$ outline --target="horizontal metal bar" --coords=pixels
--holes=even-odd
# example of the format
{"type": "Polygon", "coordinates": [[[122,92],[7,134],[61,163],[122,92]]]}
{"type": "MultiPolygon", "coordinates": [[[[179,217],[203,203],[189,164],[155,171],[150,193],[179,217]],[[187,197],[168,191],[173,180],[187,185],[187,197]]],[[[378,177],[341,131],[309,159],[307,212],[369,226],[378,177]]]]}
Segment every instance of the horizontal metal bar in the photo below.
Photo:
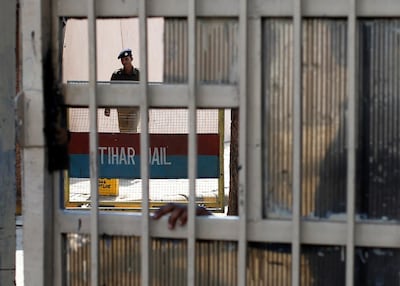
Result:
{"type": "MultiPolygon", "coordinates": [[[[140,106],[140,87],[136,84],[99,83],[97,86],[97,98],[99,106],[140,106]]],[[[238,107],[239,103],[238,88],[234,85],[199,85],[197,93],[197,106],[200,108],[233,108],[238,107]]],[[[187,107],[188,103],[187,85],[182,84],[178,85],[164,84],[150,84],[148,87],[149,107],[187,107]]],[[[89,102],[89,88],[86,82],[79,84],[64,84],[63,89],[67,105],[74,106],[88,106],[89,102]]]]}
{"type": "MultiPolygon", "coordinates": [[[[228,17],[235,14],[236,11],[238,11],[238,1],[224,0],[202,0],[196,2],[196,16],[219,17],[228,17]]],[[[164,1],[154,0],[149,0],[149,9],[150,15],[159,16],[163,15],[168,16],[175,16],[178,9],[181,16],[187,15],[189,10],[188,5],[189,1],[175,0],[168,0],[164,1]]]]}
{"type": "MultiPolygon", "coordinates": [[[[302,0],[302,17],[342,17],[347,18],[348,14],[348,0],[338,0],[334,1],[324,0],[302,0]]],[[[399,17],[400,13],[400,2],[396,0],[382,0],[378,1],[374,0],[364,0],[362,1],[358,1],[356,15],[359,17],[399,17]]],[[[293,0],[272,0],[268,1],[260,0],[253,0],[252,2],[250,14],[257,17],[274,16],[292,16],[293,10],[293,0]]]]}
{"type": "MultiPolygon", "coordinates": [[[[348,13],[348,0],[302,0],[302,15],[306,17],[347,17],[348,13]]],[[[251,17],[288,17],[292,16],[293,10],[293,0],[253,0],[248,2],[248,15],[251,17]]],[[[239,0],[203,0],[198,2],[196,9],[196,13],[198,17],[239,17],[239,0]]],[[[400,13],[400,1],[396,0],[364,0],[359,1],[357,15],[360,17],[399,17],[400,13]]],[[[97,0],[97,13],[98,17],[138,17],[138,0],[127,1],[121,0],[112,1],[104,0],[97,0]]],[[[148,17],[186,17],[188,12],[188,2],[185,0],[148,0],[148,17]]],[[[57,15],[61,17],[86,17],[87,13],[87,7],[84,1],[76,0],[58,0],[58,6],[57,15]]]]}
{"type": "MultiPolygon", "coordinates": [[[[393,223],[381,224],[374,222],[357,222],[355,229],[356,236],[355,245],[363,247],[390,247],[397,248],[400,243],[400,225],[393,223]]],[[[301,221],[301,227],[302,231],[301,238],[301,244],[328,245],[346,245],[346,222],[330,221],[301,221]]],[[[239,219],[235,216],[226,217],[217,215],[210,217],[196,217],[196,236],[198,239],[217,240],[228,240],[237,241],[239,237],[238,235],[239,219]],[[217,229],[218,231],[210,231],[210,229],[217,229]]],[[[247,224],[249,241],[291,243],[292,227],[292,222],[289,220],[264,220],[257,222],[252,221],[247,224]]],[[[99,221],[99,233],[104,233],[116,235],[125,235],[140,236],[141,215],[138,213],[116,212],[100,212],[99,221]]],[[[61,233],[89,233],[90,229],[90,216],[88,211],[62,211],[58,212],[56,222],[61,233]]],[[[150,235],[153,237],[178,238],[185,239],[187,236],[187,228],[178,226],[172,231],[168,229],[167,218],[163,218],[158,221],[150,221],[150,235]]]]}
{"type": "MultiPolygon", "coordinates": [[[[115,212],[100,212],[100,224],[99,233],[106,233],[114,235],[126,235],[141,236],[141,214],[137,213],[115,212]]],[[[212,217],[196,217],[196,230],[202,235],[199,237],[196,232],[196,238],[226,240],[237,240],[238,235],[235,227],[237,221],[236,217],[223,218],[216,216],[212,217]],[[218,232],[210,232],[210,223],[218,225],[218,232]]],[[[57,223],[62,233],[88,233],[90,230],[90,219],[88,211],[59,211],[57,217],[57,223]]],[[[180,238],[187,239],[187,227],[182,227],[178,225],[174,231],[168,230],[167,216],[157,221],[151,221],[150,228],[150,235],[153,237],[180,238]]]]}
{"type": "MultiPolygon", "coordinates": [[[[188,1],[184,0],[148,0],[147,7],[149,17],[178,17],[187,16],[188,12],[188,1]]],[[[99,0],[97,6],[98,17],[138,17],[138,6],[139,0],[128,1],[120,0],[115,1],[99,0]]],[[[237,14],[238,8],[238,1],[226,0],[203,0],[198,2],[197,7],[200,13],[197,14],[197,16],[225,17],[237,14]]],[[[80,0],[58,0],[58,16],[75,17],[85,17],[87,8],[80,0]]]]}

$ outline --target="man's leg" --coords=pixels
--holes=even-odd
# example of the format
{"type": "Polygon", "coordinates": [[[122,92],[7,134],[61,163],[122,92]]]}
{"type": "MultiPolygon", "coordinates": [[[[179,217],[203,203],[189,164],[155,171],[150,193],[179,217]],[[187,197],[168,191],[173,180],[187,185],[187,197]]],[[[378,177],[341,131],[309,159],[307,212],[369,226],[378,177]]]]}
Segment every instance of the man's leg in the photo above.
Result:
{"type": "Polygon", "coordinates": [[[118,113],[118,118],[119,128],[121,133],[137,133],[138,126],[140,117],[140,112],[139,108],[134,107],[136,108],[119,108],[117,109],[118,113]]]}

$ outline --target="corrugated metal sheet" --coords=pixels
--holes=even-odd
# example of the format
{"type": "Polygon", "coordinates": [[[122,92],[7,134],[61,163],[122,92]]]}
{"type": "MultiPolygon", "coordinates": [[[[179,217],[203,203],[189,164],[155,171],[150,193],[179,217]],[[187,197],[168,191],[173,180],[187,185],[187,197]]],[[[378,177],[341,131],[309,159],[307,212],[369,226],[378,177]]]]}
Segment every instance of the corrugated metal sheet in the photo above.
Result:
{"type": "Polygon", "coordinates": [[[360,175],[359,186],[361,193],[359,200],[359,207],[360,213],[367,218],[380,219],[400,219],[400,195],[399,191],[400,181],[400,91],[400,19],[395,19],[363,21],[360,25],[361,36],[360,41],[362,48],[360,59],[360,140],[359,144],[360,148],[360,175]]]}
{"type": "MultiPolygon", "coordinates": [[[[140,239],[136,237],[112,236],[102,236],[99,243],[100,255],[100,285],[140,285],[140,239]]],[[[236,285],[237,274],[237,244],[233,242],[211,241],[197,241],[196,246],[196,285],[208,285],[212,286],[229,285],[236,285]]],[[[164,239],[153,239],[151,243],[151,255],[152,259],[150,272],[152,286],[185,286],[187,282],[187,244],[186,240],[164,239]]],[[[66,260],[66,271],[67,285],[74,286],[90,285],[90,240],[88,235],[76,234],[67,234],[65,242],[66,260]]]]}
{"type": "Polygon", "coordinates": [[[303,162],[304,166],[303,179],[303,215],[313,216],[314,215],[321,216],[322,212],[333,213],[344,212],[345,206],[344,201],[338,198],[345,198],[347,177],[346,168],[347,161],[345,127],[345,113],[347,97],[347,51],[347,23],[343,20],[316,20],[307,21],[305,33],[310,39],[305,38],[305,64],[304,68],[303,91],[304,105],[303,109],[304,127],[303,149],[304,155],[303,162]]]}
{"type": "MultiPolygon", "coordinates": [[[[359,78],[358,118],[357,183],[357,212],[362,219],[400,219],[400,196],[398,190],[400,186],[399,176],[400,172],[400,134],[398,129],[400,116],[399,86],[400,38],[399,32],[400,26],[400,20],[394,19],[390,20],[370,20],[359,22],[359,78]]],[[[320,217],[327,217],[336,213],[344,213],[346,209],[346,197],[345,193],[346,179],[344,173],[346,168],[345,138],[346,118],[342,115],[336,137],[327,151],[321,165],[319,177],[320,182],[317,191],[315,201],[315,214],[320,217]]]]}
{"type": "MultiPolygon", "coordinates": [[[[321,183],[320,170],[320,164],[338,132],[342,114],[342,108],[346,94],[346,22],[342,20],[330,20],[308,19],[303,22],[303,140],[302,179],[303,183],[302,212],[304,216],[313,213],[316,188],[321,183]]],[[[265,119],[266,173],[266,212],[270,216],[284,217],[290,215],[292,196],[292,134],[293,108],[292,99],[293,95],[292,74],[293,25],[290,19],[269,19],[264,22],[263,32],[264,72],[264,101],[265,119]]],[[[335,152],[340,153],[344,152],[344,138],[339,138],[340,142],[335,152]]],[[[325,163],[324,168],[329,168],[337,163],[333,160],[325,163]]]]}
{"type": "MultiPolygon", "coordinates": [[[[197,68],[196,72],[199,81],[205,82],[224,83],[236,83],[238,75],[237,65],[238,57],[238,21],[234,19],[204,19],[197,22],[197,43],[196,60],[197,68]]],[[[188,72],[188,52],[187,19],[167,19],[165,23],[164,40],[165,38],[164,65],[164,82],[182,83],[187,82],[188,72]]]]}
{"type": "MultiPolygon", "coordinates": [[[[346,100],[346,44],[346,21],[338,19],[332,20],[308,19],[303,22],[303,110],[302,213],[306,216],[328,217],[337,214],[343,214],[346,209],[346,122],[345,118],[346,100]]],[[[368,20],[359,23],[359,111],[357,199],[357,208],[360,215],[367,218],[400,218],[400,196],[398,192],[400,168],[399,102],[400,58],[400,20],[368,20]]],[[[270,216],[286,217],[291,215],[292,158],[292,39],[292,22],[287,19],[264,21],[264,84],[265,111],[266,181],[266,212],[270,216]]]]}
{"type": "MultiPolygon", "coordinates": [[[[140,285],[140,239],[136,237],[112,236],[102,236],[100,240],[100,285],[140,285]]],[[[248,249],[247,280],[247,286],[262,286],[266,285],[281,286],[291,286],[291,249],[289,244],[265,243],[249,243],[248,249]]],[[[196,241],[196,285],[208,285],[212,286],[231,285],[237,285],[237,243],[228,241],[196,241]]],[[[301,285],[320,285],[329,286],[344,285],[345,257],[345,250],[343,246],[303,246],[301,258],[301,285]]],[[[153,239],[151,245],[151,285],[158,286],[185,286],[187,282],[187,244],[185,240],[165,239],[153,239]]],[[[356,252],[355,263],[355,285],[399,285],[397,266],[400,261],[400,253],[398,249],[358,248],[356,252]]],[[[67,234],[65,242],[65,269],[66,285],[73,286],[83,286],[90,285],[90,241],[88,235],[78,234],[67,234]]]]}
{"type": "MultiPolygon", "coordinates": [[[[140,285],[140,239],[137,237],[116,237],[104,236],[99,240],[100,274],[100,285],[140,285]]],[[[65,275],[67,283],[66,285],[73,286],[77,286],[90,285],[90,240],[89,235],[77,234],[67,234],[65,238],[65,259],[66,271],[65,275]]]]}
{"type": "MultiPolygon", "coordinates": [[[[303,246],[302,265],[304,266],[302,274],[302,285],[319,285],[328,286],[345,285],[345,248],[342,246],[303,246]]],[[[364,285],[368,286],[385,285],[399,285],[398,268],[400,261],[400,252],[398,249],[382,248],[356,248],[354,260],[355,264],[354,269],[354,285],[364,285]]]]}
{"type": "Polygon", "coordinates": [[[292,125],[291,120],[293,107],[292,104],[292,76],[293,25],[291,20],[286,20],[278,19],[276,20],[266,20],[263,27],[264,95],[264,104],[265,145],[266,149],[265,153],[266,191],[265,211],[270,212],[269,216],[276,215],[283,215],[291,210],[291,202],[292,162],[292,125]]]}
{"type": "MultiPolygon", "coordinates": [[[[136,237],[114,236],[102,236],[99,243],[100,255],[100,285],[140,285],[140,239],[136,237]]],[[[291,286],[291,249],[289,244],[263,243],[248,243],[248,273],[246,285],[253,286],[271,285],[276,286],[291,286]]],[[[196,285],[225,286],[237,285],[237,243],[228,241],[203,241],[196,241],[196,285]]],[[[151,243],[151,286],[185,286],[187,282],[187,244],[185,240],[169,239],[153,239],[151,243]]],[[[307,246],[302,250],[301,263],[301,285],[322,285],[326,286],[343,285],[340,279],[344,279],[344,248],[337,246],[307,246]]],[[[90,285],[90,240],[88,235],[70,233],[65,236],[66,267],[66,285],[73,286],[83,286],[90,285]]],[[[364,249],[357,252],[357,271],[362,271],[384,259],[393,259],[393,250],[364,249]],[[368,265],[364,264],[368,259],[368,265]]],[[[357,272],[359,280],[366,276],[361,272],[357,272]]]]}

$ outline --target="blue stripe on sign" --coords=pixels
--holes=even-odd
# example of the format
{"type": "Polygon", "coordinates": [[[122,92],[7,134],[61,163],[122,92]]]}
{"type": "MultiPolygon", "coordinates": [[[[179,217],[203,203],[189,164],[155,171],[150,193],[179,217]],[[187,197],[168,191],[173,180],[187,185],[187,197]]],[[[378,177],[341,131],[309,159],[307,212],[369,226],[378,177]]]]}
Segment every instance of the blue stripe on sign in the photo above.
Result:
{"type": "MultiPolygon", "coordinates": [[[[163,161],[153,160],[150,170],[150,178],[157,179],[171,179],[188,178],[187,165],[187,156],[174,155],[170,155],[163,161]]],[[[104,178],[110,178],[133,179],[140,178],[140,156],[135,156],[134,160],[125,160],[121,162],[104,160],[100,162],[99,177],[104,178]]],[[[219,178],[219,160],[218,156],[202,155],[198,157],[198,178],[219,178]]],[[[89,178],[89,156],[86,154],[70,154],[70,161],[69,176],[76,178],[89,178]]]]}

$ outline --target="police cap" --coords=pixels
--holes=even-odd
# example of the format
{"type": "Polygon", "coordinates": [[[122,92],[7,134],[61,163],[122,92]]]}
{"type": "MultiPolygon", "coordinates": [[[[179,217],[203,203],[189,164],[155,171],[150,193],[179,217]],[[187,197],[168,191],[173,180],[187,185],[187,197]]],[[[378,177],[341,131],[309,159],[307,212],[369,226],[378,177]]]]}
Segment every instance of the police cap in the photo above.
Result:
{"type": "Polygon", "coordinates": [[[125,57],[129,57],[128,56],[132,57],[132,50],[130,49],[125,49],[121,51],[118,56],[118,59],[125,57]]]}

